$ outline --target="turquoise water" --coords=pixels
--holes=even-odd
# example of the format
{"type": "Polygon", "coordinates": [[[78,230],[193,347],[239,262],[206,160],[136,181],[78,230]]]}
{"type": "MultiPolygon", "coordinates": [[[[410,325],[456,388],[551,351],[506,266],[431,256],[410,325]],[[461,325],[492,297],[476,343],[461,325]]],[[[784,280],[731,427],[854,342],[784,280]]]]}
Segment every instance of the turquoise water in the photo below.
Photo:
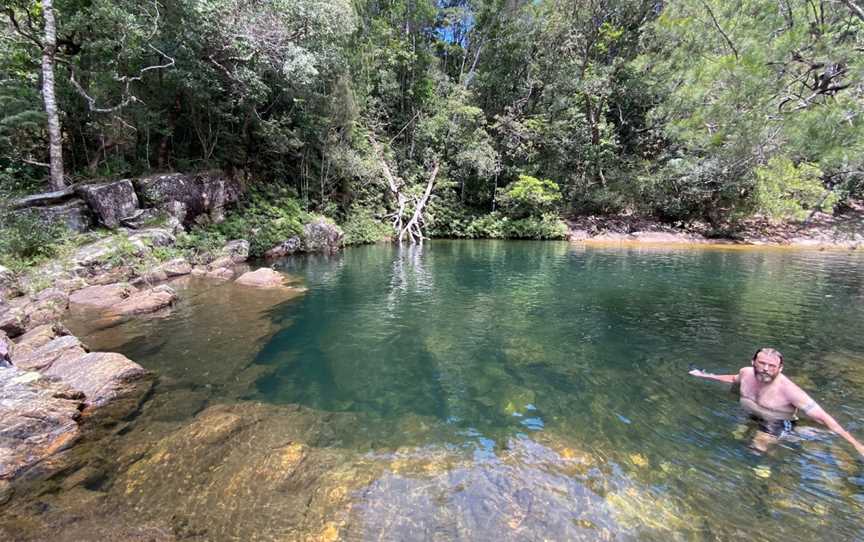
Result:
{"type": "Polygon", "coordinates": [[[864,258],[857,254],[767,249],[588,248],[558,242],[435,242],[419,247],[372,246],[347,250],[342,255],[298,257],[279,262],[277,268],[301,278],[308,292],[259,314],[257,322],[236,309],[238,299],[216,307],[213,301],[181,291],[183,301],[171,318],[114,329],[111,346],[161,375],[153,401],[179,405],[166,420],[188,419],[207,404],[224,400],[302,405],[332,415],[353,414],[356,421],[329,431],[326,445],[353,450],[360,460],[399,449],[470,451],[471,462],[432,482],[384,475],[358,495],[352,514],[368,515],[351,539],[402,539],[422,524],[433,530],[463,524],[462,538],[501,540],[513,520],[501,519],[501,532],[478,520],[492,513],[481,504],[509,498],[528,511],[515,539],[570,539],[578,526],[571,503],[578,494],[598,509],[608,506],[615,512],[594,521],[606,534],[588,530],[587,539],[657,539],[864,540],[864,464],[845,441],[803,420],[794,435],[759,453],[751,444],[757,430],[726,387],[687,376],[689,363],[716,372],[737,372],[760,346],[772,346],[785,353],[786,372],[861,440],[864,434],[864,258]],[[580,460],[586,469],[565,475],[546,467],[548,457],[580,460]],[[378,509],[388,509],[388,522],[368,519],[378,509]],[[650,531],[635,529],[623,517],[650,525],[650,531]],[[393,518],[410,518],[410,529],[393,518]]]}
{"type": "Polygon", "coordinates": [[[801,425],[805,436],[781,443],[767,455],[756,453],[749,444],[755,430],[727,388],[687,376],[689,362],[716,372],[736,372],[760,346],[771,345],[785,353],[786,372],[860,438],[864,439],[864,270],[861,257],[830,253],[772,250],[581,249],[564,243],[436,242],[419,249],[372,247],[351,250],[337,260],[296,259],[283,264],[284,271],[304,277],[310,292],[285,311],[295,324],[277,333],[256,358],[256,363],[274,365],[277,372],[259,381],[250,397],[273,402],[299,402],[318,409],[373,412],[384,417],[431,416],[464,430],[465,438],[499,447],[511,435],[549,431],[564,434],[591,453],[646,461],[644,476],[676,497],[725,520],[740,513],[744,524],[767,522],[773,529],[802,536],[824,522],[835,527],[838,539],[864,539],[864,472],[851,447],[836,436],[801,425]],[[787,494],[784,509],[771,504],[778,493],[787,494]]]}

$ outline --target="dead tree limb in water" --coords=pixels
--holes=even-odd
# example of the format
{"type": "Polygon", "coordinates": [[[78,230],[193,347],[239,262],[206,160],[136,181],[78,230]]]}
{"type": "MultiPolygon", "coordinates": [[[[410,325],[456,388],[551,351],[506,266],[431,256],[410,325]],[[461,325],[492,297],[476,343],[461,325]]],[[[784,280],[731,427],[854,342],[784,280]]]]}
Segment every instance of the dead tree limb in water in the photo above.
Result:
{"type": "Polygon", "coordinates": [[[421,198],[416,198],[413,215],[400,233],[399,239],[401,243],[406,232],[412,244],[422,244],[424,237],[422,231],[422,226],[424,221],[423,212],[432,192],[439,168],[439,164],[436,160],[432,165],[427,182],[426,188],[421,198]]]}
{"type": "Polygon", "coordinates": [[[402,178],[394,174],[386,160],[380,144],[371,132],[368,137],[381,165],[382,172],[388,184],[388,188],[396,202],[397,210],[391,214],[393,228],[401,244],[407,236],[411,244],[422,244],[424,238],[422,228],[424,220],[423,213],[433,190],[439,169],[438,161],[434,161],[429,173],[425,190],[421,197],[407,195],[404,191],[406,184],[402,178]],[[406,216],[409,210],[409,201],[413,199],[413,211],[406,223],[406,216]]]}

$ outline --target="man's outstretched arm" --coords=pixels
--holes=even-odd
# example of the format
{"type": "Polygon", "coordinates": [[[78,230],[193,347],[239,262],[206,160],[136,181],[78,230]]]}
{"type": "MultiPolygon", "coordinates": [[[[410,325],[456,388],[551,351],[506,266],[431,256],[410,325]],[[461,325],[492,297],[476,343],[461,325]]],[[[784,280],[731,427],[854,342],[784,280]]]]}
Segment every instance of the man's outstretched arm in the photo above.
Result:
{"type": "Polygon", "coordinates": [[[739,374],[719,375],[707,372],[700,369],[692,369],[688,374],[701,378],[711,380],[732,384],[739,382],[739,374]]]}
{"type": "Polygon", "coordinates": [[[856,439],[848,432],[829,414],[802,390],[797,385],[793,385],[793,388],[789,392],[789,399],[792,404],[807,415],[810,418],[824,425],[829,429],[849,442],[856,450],[860,454],[864,457],[864,445],[856,439]]]}

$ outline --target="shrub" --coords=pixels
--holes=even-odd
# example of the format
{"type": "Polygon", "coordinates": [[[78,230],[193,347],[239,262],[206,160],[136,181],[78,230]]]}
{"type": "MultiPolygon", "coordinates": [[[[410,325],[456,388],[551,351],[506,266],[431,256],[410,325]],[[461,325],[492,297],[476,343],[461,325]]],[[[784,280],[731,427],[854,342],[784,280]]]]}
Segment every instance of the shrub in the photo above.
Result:
{"type": "Polygon", "coordinates": [[[433,196],[427,209],[425,234],[435,238],[468,238],[467,228],[477,218],[468,209],[459,202],[457,197],[451,192],[446,191],[441,195],[433,196]]]}
{"type": "Polygon", "coordinates": [[[250,256],[259,257],[279,243],[292,237],[301,235],[306,215],[297,200],[283,192],[259,190],[251,193],[243,208],[229,215],[223,223],[216,225],[215,229],[226,239],[247,239],[250,244],[250,256]]]}
{"type": "Polygon", "coordinates": [[[347,247],[349,245],[370,244],[386,239],[392,235],[392,228],[387,224],[383,223],[375,218],[371,211],[364,209],[352,215],[341,227],[344,233],[344,243],[347,247]]]}
{"type": "Polygon", "coordinates": [[[503,211],[509,216],[517,219],[538,216],[554,211],[561,198],[559,186],[551,180],[545,179],[541,180],[527,175],[520,175],[518,180],[505,188],[499,189],[500,193],[498,200],[503,211]]]}
{"type": "Polygon", "coordinates": [[[4,209],[0,213],[0,258],[8,267],[21,268],[31,265],[41,260],[55,255],[58,247],[68,236],[68,230],[63,223],[44,220],[34,213],[25,211],[11,212],[4,209]]]}
{"type": "Polygon", "coordinates": [[[494,212],[475,219],[466,229],[467,236],[473,238],[510,239],[537,239],[542,240],[565,239],[567,232],[567,227],[557,216],[551,213],[545,214],[538,217],[530,217],[518,219],[512,219],[498,212],[494,212]]]}
{"type": "Polygon", "coordinates": [[[635,204],[637,209],[650,213],[665,221],[704,219],[716,227],[730,220],[734,221],[752,212],[751,197],[755,183],[752,171],[744,161],[723,157],[704,158],[689,157],[669,159],[658,168],[644,173],[635,179],[635,184],[638,188],[635,204]]]}
{"type": "Polygon", "coordinates": [[[221,233],[212,228],[197,227],[186,233],[181,233],[177,235],[175,247],[192,263],[208,263],[208,259],[226,243],[228,239],[221,233]]]}
{"type": "Polygon", "coordinates": [[[253,191],[242,207],[231,212],[221,224],[195,227],[187,234],[181,234],[178,238],[178,247],[182,249],[192,261],[198,261],[206,254],[216,250],[232,239],[244,239],[250,242],[250,257],[260,257],[268,250],[283,241],[302,234],[304,223],[309,217],[301,208],[297,200],[286,191],[275,188],[266,188],[253,191]]]}
{"type": "Polygon", "coordinates": [[[805,163],[796,165],[786,157],[776,157],[769,160],[767,164],[756,169],[756,204],[761,212],[775,219],[803,219],[809,211],[814,209],[818,206],[820,210],[830,211],[837,201],[837,196],[833,194],[826,196],[826,190],[821,180],[822,172],[816,165],[805,163]]]}

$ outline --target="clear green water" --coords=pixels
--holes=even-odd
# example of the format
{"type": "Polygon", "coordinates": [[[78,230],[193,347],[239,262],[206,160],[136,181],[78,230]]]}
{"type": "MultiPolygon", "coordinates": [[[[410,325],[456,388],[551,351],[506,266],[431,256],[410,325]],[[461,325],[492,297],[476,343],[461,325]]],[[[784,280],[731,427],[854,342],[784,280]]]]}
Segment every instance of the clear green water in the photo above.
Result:
{"type": "MultiPolygon", "coordinates": [[[[579,248],[562,242],[439,242],[414,249],[384,246],[349,249],[341,256],[296,258],[280,263],[281,270],[303,278],[308,293],[266,314],[276,333],[234,348],[201,330],[203,306],[182,306],[170,320],[147,323],[146,331],[113,346],[163,376],[163,402],[182,396],[178,419],[196,413],[199,403],[227,398],[276,404],[298,403],[319,411],[361,414],[356,425],[336,430],[335,441],[365,455],[420,445],[472,451],[474,464],[486,465],[496,495],[507,494],[514,464],[496,470],[497,461],[516,442],[527,449],[534,443],[600,460],[605,467],[588,476],[627,480],[647,498],[642,516],[672,509],[684,524],[660,525],[651,537],[610,522],[611,537],[669,539],[864,540],[864,464],[844,441],[804,420],[795,436],[759,454],[750,445],[756,429],[727,388],[686,375],[690,362],[716,372],[736,372],[759,346],[773,346],[785,353],[786,374],[807,390],[848,429],[864,440],[864,259],[858,254],[771,250],[579,248]],[[411,430],[417,420],[443,426],[441,443],[411,430]],[[215,376],[223,366],[242,367],[243,379],[234,370],[215,376]]],[[[575,519],[564,504],[571,496],[565,481],[556,489],[544,484],[545,520],[529,525],[521,539],[566,539],[575,519]]],[[[434,489],[458,511],[462,497],[475,520],[477,506],[493,492],[454,472],[434,489]]],[[[423,485],[385,477],[366,488],[355,515],[401,493],[422,494],[423,485]]],[[[434,501],[408,499],[399,512],[417,524],[436,515],[434,501]]],[[[354,532],[357,538],[400,539],[399,522],[354,532]]],[[[501,539],[477,520],[468,529],[474,539],[501,539]]],[[[532,477],[518,478],[530,501],[532,477]]],[[[607,488],[593,495],[603,504],[614,493],[607,488]]],[[[220,308],[214,318],[223,319],[230,309],[220,308]]]]}

